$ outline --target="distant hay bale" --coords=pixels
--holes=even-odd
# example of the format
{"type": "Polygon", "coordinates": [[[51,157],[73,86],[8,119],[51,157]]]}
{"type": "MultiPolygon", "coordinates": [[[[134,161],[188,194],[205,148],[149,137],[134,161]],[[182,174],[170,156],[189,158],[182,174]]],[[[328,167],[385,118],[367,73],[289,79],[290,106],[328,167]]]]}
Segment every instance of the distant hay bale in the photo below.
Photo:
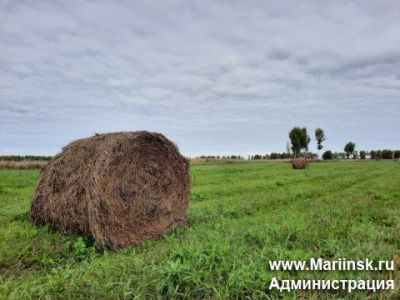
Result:
{"type": "Polygon", "coordinates": [[[62,152],[52,159],[43,172],[31,205],[31,217],[35,224],[49,224],[53,227],[63,231],[87,235],[94,238],[101,247],[120,247],[128,245],[135,245],[144,240],[155,238],[164,235],[185,221],[190,191],[189,161],[179,153],[176,146],[161,134],[143,131],[102,134],[97,134],[92,137],[78,140],[64,147],[62,152]]]}
{"type": "Polygon", "coordinates": [[[309,164],[309,161],[307,159],[301,158],[291,159],[292,167],[294,169],[307,169],[309,164]]]}

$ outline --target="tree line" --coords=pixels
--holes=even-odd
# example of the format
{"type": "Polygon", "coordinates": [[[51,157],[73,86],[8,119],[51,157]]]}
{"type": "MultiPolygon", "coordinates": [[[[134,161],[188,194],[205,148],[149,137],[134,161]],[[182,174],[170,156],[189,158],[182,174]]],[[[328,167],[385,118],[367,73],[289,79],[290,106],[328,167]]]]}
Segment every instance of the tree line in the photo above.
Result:
{"type": "Polygon", "coordinates": [[[244,160],[244,157],[239,155],[234,155],[222,156],[216,155],[218,156],[212,155],[204,155],[194,158],[197,159],[213,159],[230,160],[228,159],[237,160],[244,160]]]}
{"type": "MultiPolygon", "coordinates": [[[[246,158],[249,160],[265,160],[286,159],[302,157],[313,159],[318,158],[319,154],[309,152],[309,145],[311,140],[306,127],[293,127],[288,134],[290,142],[287,143],[287,151],[281,153],[277,152],[273,152],[269,154],[258,154],[250,155],[246,158]]],[[[358,159],[400,159],[400,150],[390,150],[388,149],[367,151],[363,150],[358,152],[355,150],[356,144],[350,140],[343,148],[344,152],[333,152],[329,150],[324,152],[321,157],[325,160],[340,159],[358,159]]],[[[0,157],[0,161],[47,161],[51,160],[52,156],[12,155],[4,155],[0,157]]],[[[217,156],[211,155],[204,155],[195,158],[205,159],[238,160],[244,160],[244,156],[238,155],[217,156]]],[[[315,138],[318,151],[323,149],[323,143],[326,139],[323,129],[317,128],[314,133],[315,138]]]]}
{"type": "Polygon", "coordinates": [[[324,160],[343,159],[363,159],[361,160],[370,159],[378,160],[383,159],[400,159],[400,150],[395,150],[386,149],[382,150],[374,150],[368,151],[362,150],[358,152],[353,150],[350,156],[350,152],[336,152],[332,153],[332,152],[328,150],[323,153],[322,157],[324,160]]]}
{"type": "Polygon", "coordinates": [[[23,155],[25,156],[17,155],[4,155],[0,156],[0,161],[47,161],[51,160],[52,156],[41,156],[23,155]]]}
{"type": "MultiPolygon", "coordinates": [[[[248,160],[268,160],[285,159],[289,159],[295,157],[289,152],[284,152],[280,153],[276,152],[273,152],[269,154],[258,154],[250,155],[248,156],[248,160]]],[[[309,158],[314,159],[318,157],[319,156],[315,153],[313,153],[309,152],[308,155],[309,158]]]]}
{"type": "MultiPolygon", "coordinates": [[[[271,154],[267,154],[263,155],[261,154],[249,155],[248,160],[275,159],[287,159],[301,157],[305,157],[310,159],[314,159],[318,157],[318,154],[309,152],[309,144],[311,139],[307,132],[307,127],[294,127],[289,133],[290,144],[288,141],[286,152],[278,153],[272,152],[271,154]]],[[[317,143],[317,149],[320,150],[324,147],[322,144],[325,140],[325,136],[324,131],[320,128],[315,129],[315,136],[317,143]]]]}
{"type": "MultiPolygon", "coordinates": [[[[336,159],[351,159],[349,158],[358,159],[356,158],[365,159],[400,159],[400,150],[391,150],[387,149],[381,150],[375,150],[367,151],[363,150],[358,152],[355,150],[356,146],[355,142],[349,141],[343,148],[344,152],[337,152],[333,153],[329,150],[324,152],[321,157],[325,160],[336,159]]],[[[289,133],[289,137],[291,145],[290,149],[292,153],[288,149],[289,157],[298,157],[302,156],[308,158],[314,158],[319,157],[315,154],[308,153],[308,149],[311,139],[307,132],[307,128],[294,127],[289,133]]],[[[323,149],[323,142],[326,140],[324,131],[320,128],[315,129],[315,139],[317,144],[317,148],[319,151],[323,149]]]]}

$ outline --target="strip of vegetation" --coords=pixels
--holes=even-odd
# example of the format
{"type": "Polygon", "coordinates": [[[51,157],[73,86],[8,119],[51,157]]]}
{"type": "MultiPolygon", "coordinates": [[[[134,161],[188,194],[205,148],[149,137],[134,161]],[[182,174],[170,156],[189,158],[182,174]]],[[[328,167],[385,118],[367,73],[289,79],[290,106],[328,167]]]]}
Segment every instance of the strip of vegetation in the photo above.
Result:
{"type": "Polygon", "coordinates": [[[13,161],[1,161],[0,159],[0,169],[40,169],[44,167],[48,164],[48,161],[42,160],[43,161],[37,160],[33,160],[13,161]]]}
{"type": "Polygon", "coordinates": [[[41,156],[23,155],[25,156],[17,155],[2,155],[4,156],[0,156],[0,161],[41,161],[50,161],[52,157],[53,156],[41,156]]]}

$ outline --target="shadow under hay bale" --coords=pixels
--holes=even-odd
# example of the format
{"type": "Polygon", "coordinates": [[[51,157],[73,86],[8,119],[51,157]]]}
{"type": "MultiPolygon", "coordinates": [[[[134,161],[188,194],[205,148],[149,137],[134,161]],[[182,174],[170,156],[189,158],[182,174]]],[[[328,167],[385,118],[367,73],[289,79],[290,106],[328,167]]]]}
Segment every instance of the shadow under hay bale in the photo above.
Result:
{"type": "Polygon", "coordinates": [[[101,247],[120,247],[128,245],[135,245],[144,240],[156,238],[165,234],[184,222],[190,194],[189,162],[179,152],[176,146],[161,134],[143,131],[101,134],[75,141],[63,148],[63,151],[52,159],[43,172],[31,205],[31,217],[35,224],[49,224],[53,227],[63,231],[87,235],[94,238],[101,247]]]}
{"type": "Polygon", "coordinates": [[[299,158],[297,159],[292,159],[291,161],[293,170],[294,169],[307,169],[309,164],[309,161],[307,159],[299,158]]]}

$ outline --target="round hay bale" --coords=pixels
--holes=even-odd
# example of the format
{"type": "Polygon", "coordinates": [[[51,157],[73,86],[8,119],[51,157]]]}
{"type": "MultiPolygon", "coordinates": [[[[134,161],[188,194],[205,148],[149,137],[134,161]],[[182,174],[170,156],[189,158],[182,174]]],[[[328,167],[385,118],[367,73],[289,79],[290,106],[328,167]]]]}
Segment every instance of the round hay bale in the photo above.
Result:
{"type": "Polygon", "coordinates": [[[135,245],[144,240],[156,238],[165,234],[184,222],[190,194],[189,161],[180,154],[176,146],[161,134],[143,131],[101,134],[75,141],[63,148],[62,152],[53,158],[44,169],[31,205],[31,217],[35,224],[48,224],[63,231],[87,235],[94,238],[101,247],[120,247],[128,245],[135,245]]]}
{"type": "Polygon", "coordinates": [[[291,161],[293,170],[294,169],[307,169],[309,164],[309,161],[307,159],[301,158],[296,158],[298,159],[292,159],[291,161]]]}

